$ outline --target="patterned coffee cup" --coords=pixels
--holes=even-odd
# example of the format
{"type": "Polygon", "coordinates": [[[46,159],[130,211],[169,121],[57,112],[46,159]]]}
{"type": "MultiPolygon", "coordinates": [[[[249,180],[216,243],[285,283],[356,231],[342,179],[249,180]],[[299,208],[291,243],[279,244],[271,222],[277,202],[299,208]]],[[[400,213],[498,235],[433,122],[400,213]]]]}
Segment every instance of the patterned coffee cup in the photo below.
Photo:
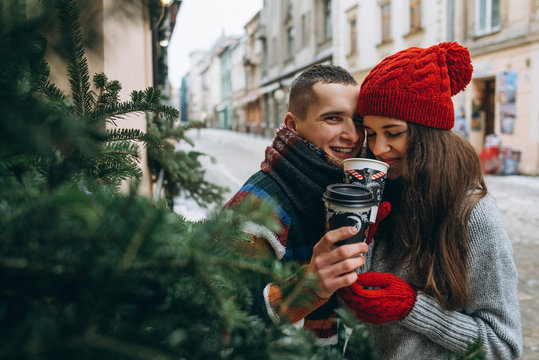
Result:
{"type": "Polygon", "coordinates": [[[375,197],[376,203],[373,208],[370,217],[370,222],[375,223],[377,214],[379,204],[380,205],[389,167],[387,163],[373,159],[361,158],[351,158],[343,161],[344,171],[345,174],[344,179],[345,183],[361,185],[372,191],[375,197]]]}
{"type": "Polygon", "coordinates": [[[363,187],[351,184],[333,184],[327,186],[325,193],[323,195],[326,213],[326,231],[336,229],[345,226],[355,226],[358,230],[357,234],[351,237],[336,243],[336,246],[353,243],[362,242],[366,240],[371,210],[375,202],[374,195],[370,190],[363,187]]]}

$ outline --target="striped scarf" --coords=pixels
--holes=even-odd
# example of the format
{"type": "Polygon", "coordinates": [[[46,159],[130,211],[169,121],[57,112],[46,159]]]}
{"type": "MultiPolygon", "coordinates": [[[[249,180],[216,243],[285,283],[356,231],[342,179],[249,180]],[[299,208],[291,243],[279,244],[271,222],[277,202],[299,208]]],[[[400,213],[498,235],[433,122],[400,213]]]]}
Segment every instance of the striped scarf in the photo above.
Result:
{"type": "Polygon", "coordinates": [[[327,185],[342,182],[344,174],[341,161],[329,155],[324,151],[306,140],[296,135],[283,125],[276,131],[276,135],[271,146],[266,149],[265,158],[261,165],[261,169],[276,181],[290,199],[296,209],[304,216],[320,215],[323,210],[322,195],[327,185]]]}

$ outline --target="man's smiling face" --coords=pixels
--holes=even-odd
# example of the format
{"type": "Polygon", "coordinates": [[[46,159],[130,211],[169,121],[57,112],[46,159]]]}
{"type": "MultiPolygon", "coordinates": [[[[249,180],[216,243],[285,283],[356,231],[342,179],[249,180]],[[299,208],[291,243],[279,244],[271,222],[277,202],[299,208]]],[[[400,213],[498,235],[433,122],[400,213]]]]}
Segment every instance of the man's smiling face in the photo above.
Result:
{"type": "Polygon", "coordinates": [[[357,106],[359,86],[334,83],[318,83],[313,86],[314,95],[303,120],[291,113],[286,114],[285,123],[290,130],[322,149],[330,155],[342,161],[357,156],[362,146],[364,139],[364,133],[357,115],[357,106]]]}

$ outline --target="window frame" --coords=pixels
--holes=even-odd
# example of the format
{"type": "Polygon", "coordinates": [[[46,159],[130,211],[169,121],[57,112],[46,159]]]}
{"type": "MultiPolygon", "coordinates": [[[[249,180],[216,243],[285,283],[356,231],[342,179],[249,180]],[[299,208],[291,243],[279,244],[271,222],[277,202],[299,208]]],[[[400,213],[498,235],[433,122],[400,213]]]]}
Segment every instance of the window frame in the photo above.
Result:
{"type": "Polygon", "coordinates": [[[380,29],[381,43],[383,44],[392,41],[391,34],[391,1],[387,1],[380,3],[380,29]],[[387,12],[383,12],[386,10],[387,8],[387,12]]]}
{"type": "Polygon", "coordinates": [[[500,30],[501,28],[500,4],[500,0],[474,0],[474,35],[478,37],[479,36],[487,35],[500,30]],[[496,8],[493,4],[497,5],[497,14],[493,14],[496,8]],[[497,15],[497,19],[495,19],[495,15],[497,15]]]}
{"type": "Polygon", "coordinates": [[[410,14],[409,23],[409,33],[413,33],[418,31],[422,29],[422,0],[409,0],[409,16],[410,14]]]}
{"type": "Polygon", "coordinates": [[[357,24],[357,20],[356,18],[352,18],[348,20],[349,48],[348,55],[352,55],[357,54],[358,50],[358,43],[357,45],[358,39],[357,24]]]}
{"type": "Polygon", "coordinates": [[[289,26],[286,31],[287,41],[287,56],[289,60],[295,56],[295,49],[294,45],[295,39],[295,30],[294,26],[289,26]]]}
{"type": "Polygon", "coordinates": [[[324,36],[325,40],[332,39],[333,35],[333,26],[332,11],[333,13],[332,4],[332,0],[324,0],[323,7],[324,32],[324,36]]]}

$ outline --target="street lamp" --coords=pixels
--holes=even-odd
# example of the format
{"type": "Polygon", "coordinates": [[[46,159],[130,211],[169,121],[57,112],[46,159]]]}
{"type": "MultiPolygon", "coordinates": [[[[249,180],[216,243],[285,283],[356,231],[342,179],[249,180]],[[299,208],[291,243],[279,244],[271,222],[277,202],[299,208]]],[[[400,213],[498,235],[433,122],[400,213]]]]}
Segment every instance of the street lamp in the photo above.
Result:
{"type": "Polygon", "coordinates": [[[283,90],[280,88],[276,90],[273,95],[275,100],[279,102],[279,103],[283,100],[285,95],[283,90]]]}
{"type": "Polygon", "coordinates": [[[165,31],[161,38],[159,42],[159,45],[162,47],[167,47],[169,44],[170,37],[171,35],[170,31],[166,30],[168,31],[165,31]]]}

